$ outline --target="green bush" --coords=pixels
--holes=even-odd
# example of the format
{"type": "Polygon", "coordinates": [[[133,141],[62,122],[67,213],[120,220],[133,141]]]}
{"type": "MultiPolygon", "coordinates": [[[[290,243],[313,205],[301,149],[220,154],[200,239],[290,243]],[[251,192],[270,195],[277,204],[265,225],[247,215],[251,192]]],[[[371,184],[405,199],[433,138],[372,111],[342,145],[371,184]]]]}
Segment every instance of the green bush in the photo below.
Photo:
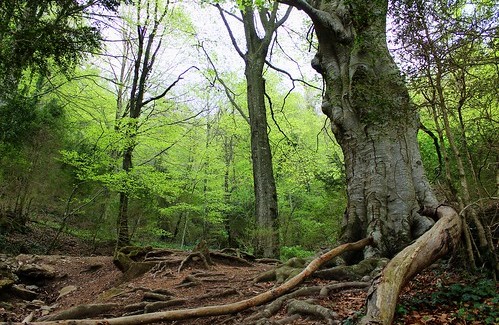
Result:
{"type": "Polygon", "coordinates": [[[280,250],[280,256],[282,260],[287,260],[294,257],[306,258],[314,255],[313,251],[306,250],[304,249],[300,246],[282,246],[280,250]]]}

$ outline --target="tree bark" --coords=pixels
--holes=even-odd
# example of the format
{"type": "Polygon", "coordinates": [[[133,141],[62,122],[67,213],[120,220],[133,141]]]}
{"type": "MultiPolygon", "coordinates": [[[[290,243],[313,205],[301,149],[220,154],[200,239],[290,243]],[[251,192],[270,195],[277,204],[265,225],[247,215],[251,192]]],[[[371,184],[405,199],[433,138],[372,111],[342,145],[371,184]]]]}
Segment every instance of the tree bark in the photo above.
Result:
{"type": "Polygon", "coordinates": [[[312,19],[319,43],[319,49],[311,64],[324,78],[326,87],[323,98],[322,110],[330,118],[332,130],[343,151],[346,171],[348,201],[344,219],[341,239],[345,242],[355,241],[366,236],[373,236],[376,246],[366,249],[363,255],[350,256],[346,259],[353,263],[365,257],[378,256],[390,258],[431,227],[434,222],[417,212],[424,207],[434,207],[438,204],[425,176],[417,140],[419,122],[417,112],[411,104],[404,81],[388,50],[386,39],[386,27],[387,1],[327,1],[286,1],[282,2],[294,5],[306,12],[312,19]]]}
{"type": "Polygon", "coordinates": [[[266,257],[275,257],[279,256],[278,218],[277,195],[272,163],[272,156],[267,129],[267,117],[266,108],[264,100],[265,96],[265,81],[263,77],[263,69],[265,56],[257,55],[248,53],[245,73],[247,82],[247,101],[249,110],[249,114],[251,135],[251,147],[255,201],[256,233],[256,240],[255,255],[266,257]]]}
{"type": "MultiPolygon", "coordinates": [[[[127,174],[131,171],[133,166],[132,161],[137,139],[136,139],[139,126],[138,120],[142,113],[143,108],[149,103],[163,98],[181,77],[160,94],[147,99],[145,99],[146,90],[149,83],[149,78],[161,44],[161,37],[159,33],[159,29],[168,11],[168,6],[158,12],[157,2],[154,8],[154,13],[149,3],[145,9],[138,6],[137,18],[144,13],[140,10],[146,10],[145,14],[149,17],[150,15],[154,16],[152,20],[147,19],[143,24],[137,21],[136,30],[136,37],[137,43],[136,52],[133,56],[133,62],[132,81],[130,87],[130,91],[129,100],[121,118],[127,116],[129,120],[123,123],[124,148],[122,152],[122,169],[127,174]]],[[[119,193],[120,198],[119,207],[119,211],[117,219],[117,247],[118,249],[129,244],[130,239],[128,223],[129,216],[128,213],[131,189],[124,186],[119,193]]],[[[123,89],[118,86],[118,95],[117,102],[118,107],[117,115],[123,107],[123,89]]],[[[122,78],[125,68],[122,66],[120,78],[122,78]]],[[[125,45],[125,54],[129,53],[129,48],[125,45]]],[[[126,65],[126,60],[121,64],[126,65]]]]}
{"type": "MultiPolygon", "coordinates": [[[[119,200],[119,212],[117,220],[117,248],[128,246],[130,243],[128,220],[129,195],[125,189],[119,193],[120,202],[119,200]]],[[[123,160],[122,167],[124,172],[129,173],[132,167],[132,161],[133,147],[129,147],[124,151],[123,156],[123,160]]]]}

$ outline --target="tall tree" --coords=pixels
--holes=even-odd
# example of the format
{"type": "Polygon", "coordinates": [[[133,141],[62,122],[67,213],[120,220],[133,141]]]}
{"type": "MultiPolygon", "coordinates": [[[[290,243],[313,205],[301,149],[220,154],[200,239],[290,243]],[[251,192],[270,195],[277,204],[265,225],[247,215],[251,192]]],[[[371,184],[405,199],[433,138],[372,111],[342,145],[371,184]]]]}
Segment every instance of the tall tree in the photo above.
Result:
{"type": "MultiPolygon", "coordinates": [[[[119,74],[120,81],[131,80],[128,86],[129,92],[126,103],[124,103],[124,89],[118,86],[117,110],[118,124],[117,128],[123,135],[124,145],[120,153],[122,160],[122,169],[127,176],[133,169],[133,155],[136,147],[140,123],[139,119],[145,108],[149,105],[153,105],[159,100],[165,97],[182,77],[183,73],[178,76],[177,80],[156,94],[151,94],[151,81],[152,71],[159,57],[162,42],[165,36],[164,24],[171,10],[168,4],[164,4],[158,0],[142,0],[134,3],[135,13],[135,28],[134,35],[125,41],[125,53],[131,53],[131,72],[129,78],[123,75],[123,68],[119,74]]],[[[119,211],[117,221],[117,248],[128,245],[130,241],[128,220],[130,195],[129,190],[125,184],[119,192],[119,211]]],[[[126,57],[123,63],[125,67],[130,58],[126,57]]]]}
{"type": "MultiPolygon", "coordinates": [[[[0,125],[0,155],[8,162],[15,161],[8,156],[13,153],[17,159],[24,160],[23,164],[13,163],[19,167],[31,165],[23,172],[21,167],[14,170],[20,174],[8,173],[18,181],[10,182],[9,186],[14,186],[18,194],[14,205],[7,204],[7,210],[12,210],[21,226],[28,220],[26,212],[30,205],[30,183],[35,177],[34,166],[46,158],[48,151],[35,142],[41,140],[42,133],[50,134],[50,130],[56,130],[56,124],[62,121],[63,111],[56,98],[48,94],[54,90],[53,86],[48,87],[46,81],[50,75],[55,76],[54,71],[61,70],[68,75],[87,53],[98,50],[101,38],[99,27],[91,23],[91,19],[96,18],[95,12],[101,9],[115,11],[120,0],[89,0],[85,1],[65,0],[42,0],[38,1],[16,0],[0,1],[0,114],[2,118],[0,125]],[[25,156],[20,151],[34,151],[25,156]]],[[[45,144],[51,143],[46,138],[45,144]]]]}
{"type": "Polygon", "coordinates": [[[431,226],[432,222],[418,212],[425,207],[436,207],[437,201],[424,174],[416,136],[419,124],[417,112],[411,104],[404,81],[387,48],[385,28],[388,2],[379,0],[370,2],[358,1],[304,1],[288,1],[306,12],[312,18],[319,43],[319,49],[312,62],[313,67],[323,76],[326,86],[321,110],[330,118],[332,130],[343,151],[346,168],[348,203],[344,218],[343,241],[354,241],[369,235],[374,236],[377,247],[365,252],[365,257],[373,255],[391,257],[431,226]]]}
{"type": "MultiPolygon", "coordinates": [[[[282,2],[295,6],[309,15],[313,23],[319,46],[317,53],[312,61],[312,65],[323,77],[326,87],[323,97],[322,110],[330,118],[332,130],[343,151],[346,172],[348,200],[342,232],[342,240],[352,242],[367,236],[372,236],[376,245],[364,250],[363,257],[377,256],[394,257],[375,284],[368,301],[368,311],[364,323],[391,324],[399,290],[413,275],[453,247],[459,239],[461,224],[456,212],[450,208],[441,208],[425,176],[417,139],[419,123],[417,111],[411,103],[404,81],[388,50],[386,39],[387,0],[364,1],[360,0],[345,1],[339,0],[282,0],[282,2]],[[424,214],[443,218],[432,230],[419,238],[413,245],[407,246],[431,227],[434,222],[424,214]]],[[[350,256],[349,260],[358,260],[363,256],[350,256]]]]}
{"type": "Polygon", "coordinates": [[[245,61],[246,92],[251,138],[251,147],[255,201],[256,236],[255,255],[267,257],[277,257],[279,253],[279,238],[277,194],[272,163],[272,154],[268,134],[265,82],[263,72],[271,43],[277,29],[285,22],[289,15],[291,9],[287,10],[283,17],[279,18],[278,13],[279,6],[278,2],[273,2],[268,6],[257,1],[239,1],[241,17],[236,17],[243,25],[246,44],[246,51],[241,50],[226,18],[226,12],[217,4],[221,16],[229,33],[232,43],[240,57],[245,61]],[[257,19],[263,28],[263,33],[259,34],[257,19]]]}

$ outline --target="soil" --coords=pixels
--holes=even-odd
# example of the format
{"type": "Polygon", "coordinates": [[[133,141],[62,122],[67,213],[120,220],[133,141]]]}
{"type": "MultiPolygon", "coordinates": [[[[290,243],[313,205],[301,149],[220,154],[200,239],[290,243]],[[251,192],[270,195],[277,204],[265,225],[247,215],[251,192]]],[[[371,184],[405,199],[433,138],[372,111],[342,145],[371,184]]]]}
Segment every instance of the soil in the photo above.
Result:
{"type": "MultiPolygon", "coordinates": [[[[86,252],[97,251],[86,243],[68,235],[64,235],[55,255],[21,255],[21,259],[52,267],[56,273],[56,278],[35,284],[29,288],[37,293],[36,299],[28,301],[4,294],[0,298],[0,322],[22,321],[32,313],[34,321],[45,314],[52,315],[64,310],[84,304],[115,303],[116,307],[98,316],[97,318],[110,318],[125,315],[130,312],[124,307],[144,302],[146,293],[167,291],[178,304],[160,310],[191,308],[210,305],[218,305],[243,300],[273,288],[275,283],[269,282],[254,284],[252,278],[275,266],[254,262],[249,266],[243,266],[237,263],[217,263],[204,270],[202,263],[191,263],[179,273],[177,264],[153,271],[123,283],[122,272],[114,265],[112,255],[101,255],[83,256],[86,252]],[[188,276],[193,274],[202,281],[192,286],[179,286],[188,276]]],[[[413,297],[424,297],[430,295],[438,286],[467,281],[461,274],[440,264],[432,267],[416,277],[407,287],[401,298],[401,309],[397,315],[396,324],[482,324],[482,322],[467,322],[452,315],[457,315],[459,306],[452,302],[439,304],[437,308],[420,304],[415,311],[408,306],[415,306],[413,297]]],[[[313,298],[314,302],[330,309],[338,314],[337,319],[342,320],[345,324],[361,310],[366,296],[366,290],[353,289],[330,293],[325,297],[307,297],[299,299],[313,298]]],[[[256,307],[235,315],[228,315],[170,322],[163,324],[245,324],[245,319],[256,312],[256,307]]],[[[328,324],[323,320],[304,315],[285,324],[328,324]]],[[[331,283],[325,280],[309,279],[301,286],[324,285],[331,283]]],[[[271,319],[275,322],[286,317],[285,307],[271,319]]],[[[106,253],[112,252],[112,247],[104,245],[97,250],[106,253]]],[[[189,252],[175,251],[179,258],[188,256],[189,252]]],[[[24,241],[21,234],[9,240],[24,241]]],[[[27,240],[32,240],[35,236],[31,233],[27,240]]]]}

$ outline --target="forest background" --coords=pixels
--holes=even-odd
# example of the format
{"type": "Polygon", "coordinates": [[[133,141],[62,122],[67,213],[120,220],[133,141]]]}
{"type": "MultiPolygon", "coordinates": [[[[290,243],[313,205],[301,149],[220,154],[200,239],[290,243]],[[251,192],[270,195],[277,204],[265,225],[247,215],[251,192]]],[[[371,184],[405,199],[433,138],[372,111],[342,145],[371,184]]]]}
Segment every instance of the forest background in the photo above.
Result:
{"type": "MultiPolygon", "coordinates": [[[[23,230],[28,223],[75,233],[94,242],[118,240],[118,221],[123,194],[128,197],[128,222],[130,239],[134,244],[189,248],[204,238],[213,247],[236,247],[252,253],[256,231],[249,126],[247,120],[246,88],[243,69],[217,8],[202,2],[166,2],[149,0],[118,7],[112,1],[92,2],[99,4],[64,18],[75,31],[73,38],[85,36],[89,43],[73,48],[55,38],[37,39],[48,28],[60,28],[55,19],[65,6],[38,0],[39,21],[25,20],[15,15],[31,9],[27,1],[6,1],[1,4],[3,19],[0,48],[3,92],[0,98],[0,244],[9,232],[23,230]],[[143,72],[145,104],[138,117],[130,117],[137,59],[146,48],[149,40],[154,58],[143,72]],[[11,47],[21,44],[15,35],[21,35],[38,48],[24,61],[11,47]],[[133,166],[123,167],[123,152],[133,146],[133,166]]],[[[435,0],[435,6],[413,7],[414,12],[392,12],[392,49],[405,73],[412,99],[420,112],[422,124],[419,140],[426,171],[441,200],[459,207],[460,211],[478,207],[480,222],[485,228],[491,242],[497,244],[497,198],[499,189],[498,86],[499,80],[497,5],[487,1],[444,3],[435,0]]],[[[274,36],[264,75],[268,115],[268,128],[277,193],[280,252],[281,258],[309,255],[322,247],[333,246],[337,242],[346,201],[343,156],[320,109],[322,82],[309,66],[317,45],[305,16],[295,10],[274,36]]],[[[243,33],[236,15],[238,7],[231,2],[223,7],[235,39],[243,42],[243,33]]],[[[57,235],[49,247],[11,247],[12,252],[37,251],[48,254],[58,240],[57,235]]],[[[464,242],[473,249],[477,238],[472,225],[464,242]]]]}

